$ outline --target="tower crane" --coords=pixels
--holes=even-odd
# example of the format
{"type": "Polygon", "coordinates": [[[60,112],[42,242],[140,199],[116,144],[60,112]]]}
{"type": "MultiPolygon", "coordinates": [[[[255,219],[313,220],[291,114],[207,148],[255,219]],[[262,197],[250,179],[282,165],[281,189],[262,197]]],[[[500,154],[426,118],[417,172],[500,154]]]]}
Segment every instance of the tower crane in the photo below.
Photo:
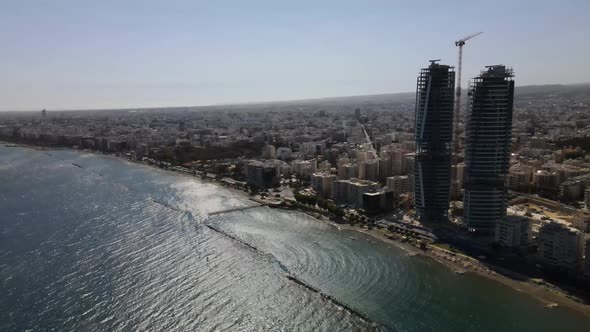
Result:
{"type": "MultiPolygon", "coordinates": [[[[453,122],[453,164],[456,166],[458,163],[458,156],[460,151],[459,144],[459,121],[460,113],[461,91],[461,83],[462,63],[462,59],[463,47],[466,41],[471,39],[483,33],[482,32],[478,32],[463,38],[455,42],[455,44],[458,48],[458,62],[457,67],[456,86],[456,90],[454,103],[453,122]]],[[[457,170],[454,171],[453,178],[453,186],[457,186],[457,170]]],[[[456,192],[458,192],[459,188],[456,188],[456,192]]]]}

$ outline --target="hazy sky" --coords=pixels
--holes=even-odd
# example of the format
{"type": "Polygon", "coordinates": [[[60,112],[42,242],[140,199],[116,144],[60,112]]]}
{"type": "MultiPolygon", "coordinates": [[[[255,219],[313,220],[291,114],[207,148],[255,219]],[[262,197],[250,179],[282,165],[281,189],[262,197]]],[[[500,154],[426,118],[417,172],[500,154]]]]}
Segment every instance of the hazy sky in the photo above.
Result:
{"type": "Polygon", "coordinates": [[[504,64],[514,67],[517,85],[590,82],[590,1],[518,1],[392,1],[307,1],[301,0],[275,1],[210,1],[10,0],[0,0],[0,110],[73,109],[197,105],[415,91],[417,71],[432,59],[441,58],[443,63],[456,65],[456,39],[481,30],[484,34],[468,42],[465,51],[463,85],[485,65],[504,64]]]}

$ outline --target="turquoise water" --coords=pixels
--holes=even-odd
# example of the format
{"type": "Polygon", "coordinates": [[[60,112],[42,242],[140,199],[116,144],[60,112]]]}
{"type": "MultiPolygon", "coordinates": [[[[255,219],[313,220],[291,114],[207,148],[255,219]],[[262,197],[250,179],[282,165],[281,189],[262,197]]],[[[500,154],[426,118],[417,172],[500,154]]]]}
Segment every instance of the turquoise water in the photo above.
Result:
{"type": "Polygon", "coordinates": [[[407,256],[398,249],[376,241],[370,242],[365,236],[338,230],[303,214],[262,207],[208,217],[206,213],[251,204],[245,197],[209,183],[108,157],[72,151],[41,151],[23,148],[0,147],[0,331],[105,331],[188,331],[362,331],[369,330],[420,331],[556,331],[588,331],[590,319],[565,308],[546,310],[540,302],[500,284],[472,275],[456,275],[440,264],[425,258],[407,256]],[[289,273],[370,318],[366,321],[321,296],[287,279],[289,273]],[[239,242],[204,226],[211,225],[235,237],[239,242]],[[259,249],[254,250],[240,241],[259,249]]]}

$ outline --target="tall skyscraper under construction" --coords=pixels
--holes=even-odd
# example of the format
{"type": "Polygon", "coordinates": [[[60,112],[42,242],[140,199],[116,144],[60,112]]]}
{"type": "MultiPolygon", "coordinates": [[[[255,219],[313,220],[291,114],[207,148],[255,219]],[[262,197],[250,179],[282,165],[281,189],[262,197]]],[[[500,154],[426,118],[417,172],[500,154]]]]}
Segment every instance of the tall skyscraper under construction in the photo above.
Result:
{"type": "Polygon", "coordinates": [[[509,169],[509,157],[511,145],[511,136],[514,88],[513,74],[512,70],[502,65],[489,66],[477,77],[472,80],[470,91],[471,103],[467,116],[465,146],[465,184],[464,207],[464,222],[471,231],[481,234],[490,234],[494,231],[496,223],[506,217],[507,194],[506,179],[509,169]]]}
{"type": "Polygon", "coordinates": [[[427,68],[422,69],[417,81],[415,120],[415,136],[416,146],[414,188],[414,198],[416,210],[421,221],[428,223],[435,223],[448,220],[448,216],[451,176],[452,137],[453,127],[453,112],[455,73],[453,67],[439,64],[431,60],[431,65],[427,68]]]}

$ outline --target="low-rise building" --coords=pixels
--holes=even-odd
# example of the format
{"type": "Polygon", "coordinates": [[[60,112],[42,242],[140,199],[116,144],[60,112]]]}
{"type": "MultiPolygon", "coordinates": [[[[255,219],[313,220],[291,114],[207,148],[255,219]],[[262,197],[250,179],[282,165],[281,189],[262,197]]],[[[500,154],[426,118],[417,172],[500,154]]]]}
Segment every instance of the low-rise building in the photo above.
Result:
{"type": "Polygon", "coordinates": [[[509,189],[520,192],[529,193],[531,185],[533,176],[533,167],[527,165],[521,164],[517,164],[510,167],[509,172],[509,189]]]}
{"type": "Polygon", "coordinates": [[[346,204],[356,208],[363,208],[363,194],[367,192],[374,192],[379,190],[379,184],[374,182],[363,180],[352,179],[348,180],[339,180],[334,182],[333,199],[340,204],[346,204]]]}
{"type": "Polygon", "coordinates": [[[362,206],[365,211],[370,214],[378,213],[380,210],[381,193],[377,192],[367,192],[362,194],[362,206]]]}
{"type": "Polygon", "coordinates": [[[555,172],[550,172],[543,170],[539,170],[534,175],[534,182],[537,193],[547,196],[556,196],[559,192],[559,175],[555,172]]]}
{"type": "Polygon", "coordinates": [[[271,145],[265,145],[262,149],[262,159],[276,159],[276,151],[275,146],[271,145]]]}
{"type": "Polygon", "coordinates": [[[311,175],[317,171],[317,161],[316,159],[313,159],[309,160],[297,160],[292,162],[291,165],[291,170],[296,174],[301,177],[309,178],[311,175]]]}
{"type": "Polygon", "coordinates": [[[577,211],[574,215],[572,219],[572,226],[577,229],[581,230],[581,231],[586,233],[590,232],[590,212],[588,211],[577,211]]]}
{"type": "Polygon", "coordinates": [[[247,183],[255,186],[259,188],[267,188],[272,187],[278,184],[280,179],[278,176],[277,169],[275,164],[270,162],[264,162],[255,160],[251,160],[246,163],[244,170],[247,181],[247,183]]]}
{"type": "Polygon", "coordinates": [[[399,202],[400,195],[411,192],[411,187],[412,183],[410,177],[406,175],[399,176],[388,177],[386,180],[386,185],[387,189],[393,191],[393,198],[395,202],[399,202]]]}
{"type": "Polygon", "coordinates": [[[583,256],[583,234],[578,230],[556,222],[550,222],[545,224],[540,228],[538,236],[538,249],[537,253],[539,261],[546,266],[553,268],[563,269],[571,271],[579,271],[583,256]]]}
{"type": "Polygon", "coordinates": [[[525,247],[531,244],[532,238],[532,222],[529,218],[521,216],[509,215],[502,220],[496,223],[495,236],[495,242],[503,246],[512,248],[525,247]]]}
{"type": "Polygon", "coordinates": [[[578,180],[571,180],[565,182],[560,185],[559,197],[560,201],[565,202],[570,202],[577,201],[583,199],[585,186],[585,182],[578,180]]]}
{"type": "Polygon", "coordinates": [[[327,173],[314,173],[311,177],[311,185],[318,195],[325,198],[334,196],[333,195],[334,182],[338,179],[335,175],[327,173]]]}
{"type": "Polygon", "coordinates": [[[371,192],[363,193],[363,208],[367,213],[372,214],[389,211],[393,209],[394,200],[393,202],[393,192],[388,190],[383,190],[376,192],[371,192]]]}
{"type": "Polygon", "coordinates": [[[338,170],[338,177],[345,180],[355,178],[359,177],[358,176],[358,167],[356,164],[349,163],[345,164],[339,165],[338,170]]]}

